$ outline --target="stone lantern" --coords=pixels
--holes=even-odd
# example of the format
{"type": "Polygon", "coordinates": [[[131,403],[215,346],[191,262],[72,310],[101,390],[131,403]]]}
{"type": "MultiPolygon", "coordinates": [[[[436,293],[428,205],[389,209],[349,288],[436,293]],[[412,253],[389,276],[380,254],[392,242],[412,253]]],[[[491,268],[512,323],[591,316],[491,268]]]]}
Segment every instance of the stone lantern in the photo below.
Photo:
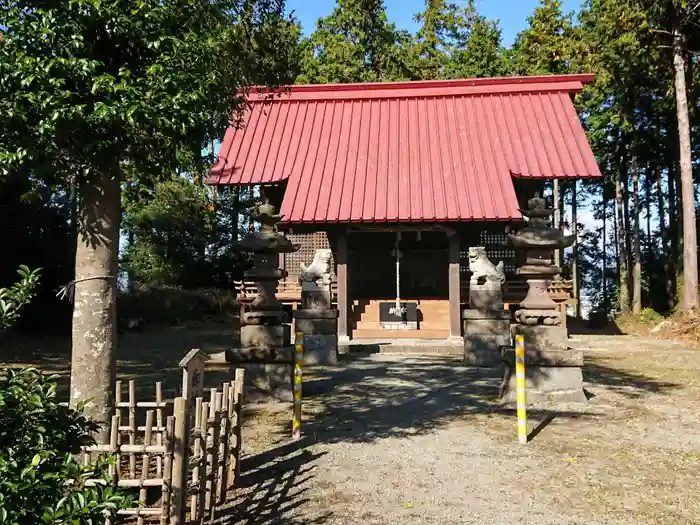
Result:
{"type": "MultiPolygon", "coordinates": [[[[557,401],[587,402],[583,391],[582,374],[583,357],[581,352],[568,348],[568,335],[564,315],[548,294],[548,286],[553,277],[562,270],[553,264],[553,253],[555,249],[561,250],[574,244],[575,235],[565,235],[558,229],[549,226],[546,219],[553,214],[553,209],[547,207],[546,200],[537,194],[529,200],[527,209],[520,212],[529,220],[527,226],[515,234],[508,234],[510,243],[517,249],[525,250],[525,262],[517,271],[518,275],[525,276],[529,291],[515,314],[514,335],[523,335],[526,354],[526,376],[528,387],[528,402],[557,401]]],[[[511,366],[504,381],[502,395],[514,399],[515,394],[515,380],[513,367],[511,366]]],[[[513,355],[507,355],[506,363],[513,365],[513,355]]]]}
{"type": "Polygon", "coordinates": [[[227,354],[227,360],[231,362],[252,364],[245,369],[252,369],[255,384],[276,397],[285,400],[292,400],[293,351],[290,340],[290,328],[285,323],[287,316],[276,295],[278,282],[288,275],[286,271],[278,267],[280,253],[291,253],[299,250],[300,246],[293,243],[277,230],[277,224],[283,217],[276,214],[273,206],[267,202],[259,206],[252,218],[261,224],[259,231],[249,233],[235,246],[239,251],[253,253],[253,267],[243,273],[245,278],[254,282],[258,293],[242,316],[241,323],[240,348],[231,349],[227,354]]]}

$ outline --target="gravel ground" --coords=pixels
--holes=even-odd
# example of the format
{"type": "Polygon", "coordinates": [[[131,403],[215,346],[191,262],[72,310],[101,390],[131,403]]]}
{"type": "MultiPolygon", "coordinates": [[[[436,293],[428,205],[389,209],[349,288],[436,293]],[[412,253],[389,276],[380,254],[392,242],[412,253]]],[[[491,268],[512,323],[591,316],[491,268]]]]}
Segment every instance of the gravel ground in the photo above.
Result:
{"type": "Polygon", "coordinates": [[[233,504],[221,521],[228,523],[253,524],[502,524],[700,524],[700,421],[697,407],[700,400],[700,350],[682,344],[620,336],[578,336],[571,344],[586,349],[586,388],[591,398],[588,408],[560,407],[558,411],[530,410],[531,443],[522,447],[514,441],[514,413],[494,402],[500,374],[461,366],[459,362],[385,355],[354,356],[335,368],[316,369],[305,384],[305,438],[299,443],[288,442],[290,407],[273,405],[252,408],[245,423],[243,476],[233,504]]]}

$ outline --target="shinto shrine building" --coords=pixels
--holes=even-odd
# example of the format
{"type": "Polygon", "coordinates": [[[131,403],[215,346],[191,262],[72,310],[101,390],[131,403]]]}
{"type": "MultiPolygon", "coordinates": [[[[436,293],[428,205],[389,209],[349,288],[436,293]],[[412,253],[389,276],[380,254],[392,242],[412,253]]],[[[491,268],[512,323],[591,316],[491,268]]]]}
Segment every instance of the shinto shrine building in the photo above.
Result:
{"type": "MultiPolygon", "coordinates": [[[[469,284],[467,253],[469,246],[484,246],[492,262],[504,261],[507,278],[503,295],[512,305],[524,297],[527,285],[515,276],[516,254],[506,243],[506,228],[522,224],[521,210],[526,200],[554,179],[592,178],[601,175],[572,101],[593,75],[517,77],[415,82],[320,85],[297,85],[271,100],[255,92],[249,96],[250,106],[240,127],[228,129],[208,182],[214,185],[256,185],[284,217],[282,227],[293,241],[302,245],[300,251],[280,257],[280,266],[290,273],[280,288],[279,298],[292,303],[299,300],[300,263],[309,264],[318,248],[331,248],[333,288],[340,315],[338,325],[340,339],[383,338],[443,339],[461,337],[461,309],[465,306],[469,284]],[[382,304],[397,300],[412,304],[418,321],[405,330],[387,330],[382,321],[382,304]]],[[[553,283],[549,292],[557,302],[571,299],[571,288],[565,283],[553,283]]],[[[241,286],[242,297],[251,291],[248,283],[241,286]]]]}

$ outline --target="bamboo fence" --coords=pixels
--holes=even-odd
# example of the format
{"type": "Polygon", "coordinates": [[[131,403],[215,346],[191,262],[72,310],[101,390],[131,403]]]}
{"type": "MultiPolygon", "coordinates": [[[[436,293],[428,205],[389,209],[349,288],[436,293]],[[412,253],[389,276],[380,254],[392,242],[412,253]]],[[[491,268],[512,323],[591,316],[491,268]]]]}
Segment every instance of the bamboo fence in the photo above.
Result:
{"type": "MultiPolygon", "coordinates": [[[[129,381],[125,400],[122,381],[116,382],[115,403],[116,410],[111,419],[109,436],[105,441],[85,448],[82,455],[86,464],[94,459],[95,455],[108,454],[115,458],[108,471],[110,479],[120,487],[133,490],[138,503],[136,507],[120,510],[119,514],[135,518],[137,524],[154,523],[173,525],[203,523],[215,517],[218,508],[225,503],[228,489],[234,487],[240,471],[241,433],[241,412],[243,405],[244,369],[236,369],[234,381],[209,390],[207,400],[198,396],[191,405],[184,397],[164,401],[161,382],[155,384],[155,400],[137,400],[134,381],[129,381]]],[[[89,480],[88,484],[97,484],[100,480],[89,480]]]]}

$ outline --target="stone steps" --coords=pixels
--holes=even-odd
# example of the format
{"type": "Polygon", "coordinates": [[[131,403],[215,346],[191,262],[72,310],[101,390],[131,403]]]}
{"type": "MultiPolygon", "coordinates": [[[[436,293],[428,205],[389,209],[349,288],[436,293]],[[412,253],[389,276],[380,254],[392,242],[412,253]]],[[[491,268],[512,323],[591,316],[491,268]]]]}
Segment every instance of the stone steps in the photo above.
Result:
{"type": "Polygon", "coordinates": [[[414,330],[387,330],[381,329],[377,326],[376,328],[369,328],[357,329],[353,331],[353,339],[439,339],[446,339],[449,335],[449,329],[436,329],[428,330],[424,329],[414,330]]]}
{"type": "Polygon", "coordinates": [[[350,353],[359,352],[376,353],[392,355],[402,355],[440,357],[458,358],[460,361],[464,353],[463,345],[444,340],[425,341],[425,340],[394,340],[382,339],[372,340],[368,339],[366,340],[355,340],[343,348],[350,353]]]}

